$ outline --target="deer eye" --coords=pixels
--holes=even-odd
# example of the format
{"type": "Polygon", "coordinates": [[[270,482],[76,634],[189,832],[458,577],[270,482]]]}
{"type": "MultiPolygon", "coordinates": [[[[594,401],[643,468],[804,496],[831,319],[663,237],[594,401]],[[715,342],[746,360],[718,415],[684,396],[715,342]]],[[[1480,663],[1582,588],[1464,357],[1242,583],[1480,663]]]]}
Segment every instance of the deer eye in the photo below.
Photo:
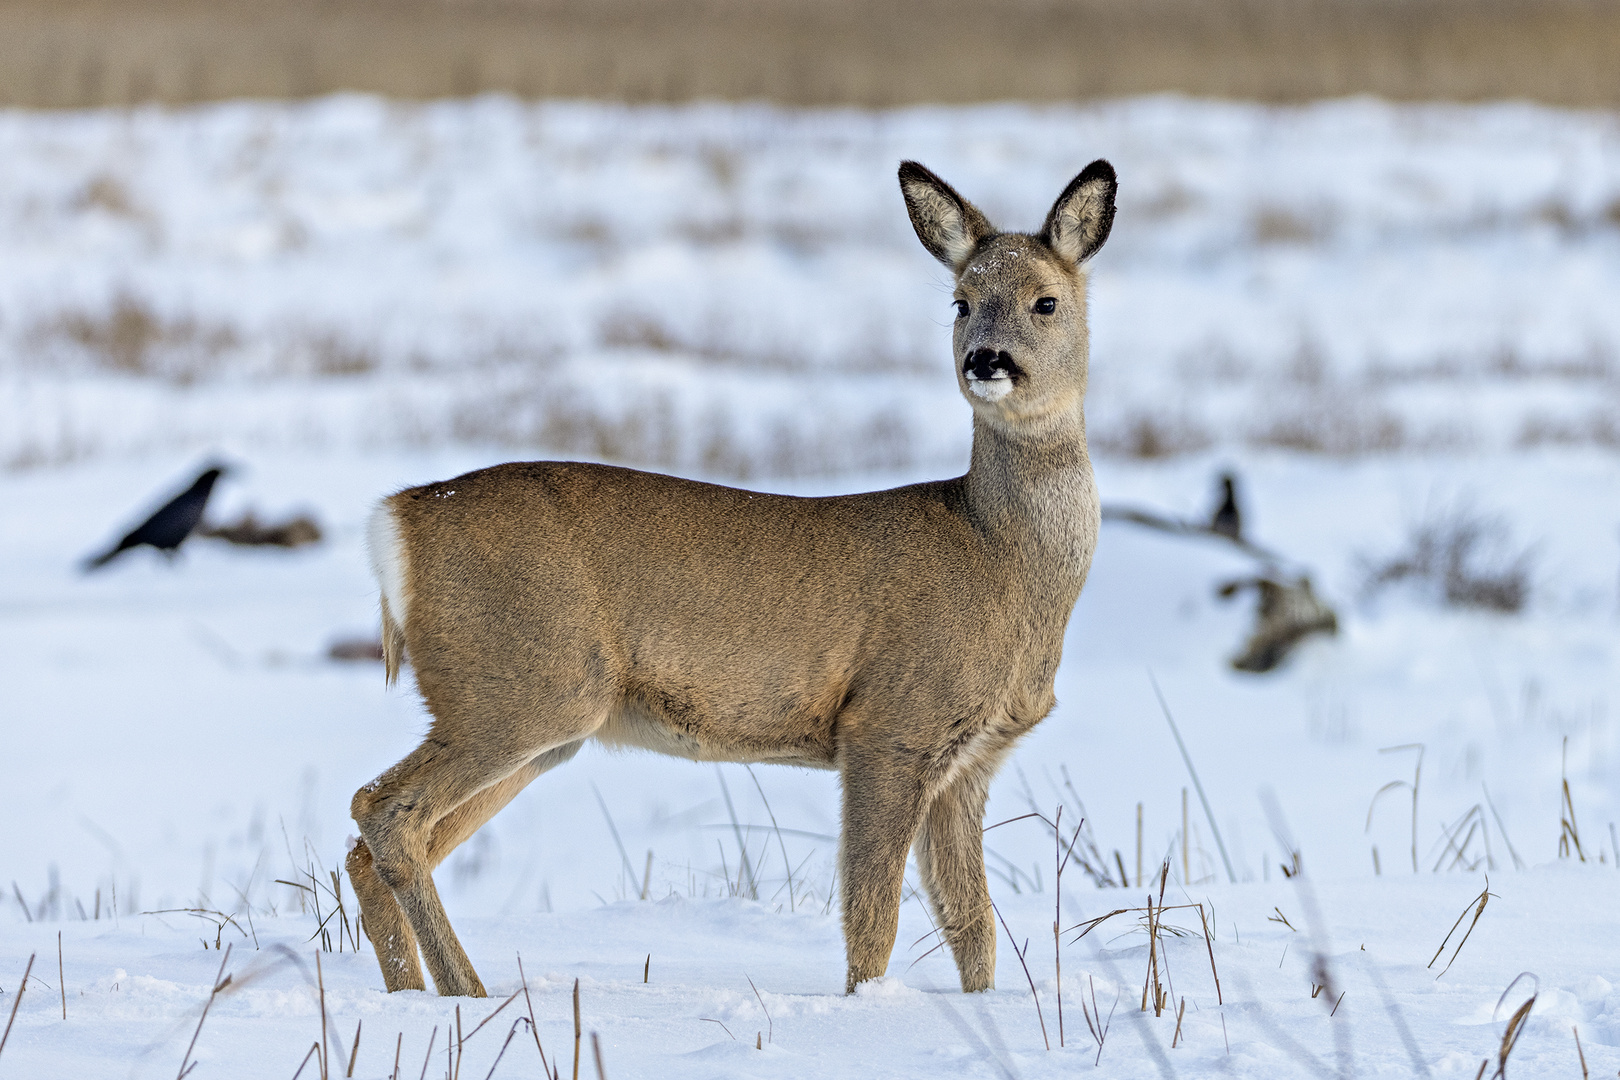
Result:
{"type": "Polygon", "coordinates": [[[1051,314],[1055,311],[1056,305],[1056,299],[1052,297],[1041,297],[1034,304],[1033,311],[1038,314],[1047,315],[1051,314]]]}
{"type": "Polygon", "coordinates": [[[957,299],[954,303],[957,319],[966,318],[970,313],[969,305],[963,300],[957,299]]]}

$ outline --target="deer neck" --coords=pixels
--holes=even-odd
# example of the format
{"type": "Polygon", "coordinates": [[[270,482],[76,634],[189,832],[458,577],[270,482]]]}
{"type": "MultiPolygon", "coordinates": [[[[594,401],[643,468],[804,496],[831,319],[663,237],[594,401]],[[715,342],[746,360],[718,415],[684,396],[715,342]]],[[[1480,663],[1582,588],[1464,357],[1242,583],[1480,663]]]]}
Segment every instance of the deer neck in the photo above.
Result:
{"type": "Polygon", "coordinates": [[[1083,583],[1096,543],[1100,517],[1098,496],[1086,444],[1082,399],[1077,397],[1072,407],[1042,417],[1038,424],[1009,425],[975,415],[971,468],[965,478],[969,514],[991,545],[1017,558],[1033,576],[1078,587],[1083,583]]]}

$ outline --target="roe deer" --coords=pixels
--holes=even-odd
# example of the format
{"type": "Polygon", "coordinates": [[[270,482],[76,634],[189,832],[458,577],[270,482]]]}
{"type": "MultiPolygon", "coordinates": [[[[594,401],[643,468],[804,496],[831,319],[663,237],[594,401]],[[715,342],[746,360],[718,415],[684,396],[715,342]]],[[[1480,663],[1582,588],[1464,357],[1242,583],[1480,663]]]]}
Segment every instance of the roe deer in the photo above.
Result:
{"type": "Polygon", "coordinates": [[[378,505],[368,530],[379,585],[388,680],[407,654],[433,723],[422,745],[357,793],[351,808],[362,838],[346,862],[388,989],[423,988],[418,946],[440,994],[483,996],[484,988],[450,926],[430,872],[535,777],[572,757],[588,738],[697,760],[782,763],[839,770],[842,783],[841,895],[849,990],[884,973],[894,944],[907,853],[914,845],[918,870],[967,992],[993,987],[996,947],[980,830],[990,781],[1015,742],[1049,713],[1065,627],[1088,572],[1099,527],[1099,505],[1084,436],[1088,349],[1085,264],[1110,234],[1117,180],[1110,164],[1096,160],[1063,189],[1038,234],[1006,234],[925,167],[903,162],[898,181],[922,245],[955,274],[955,374],[974,415],[971,469],[955,479],[840,497],[802,498],[763,494],[619,468],[568,462],[509,463],[398,493],[378,505]]]}

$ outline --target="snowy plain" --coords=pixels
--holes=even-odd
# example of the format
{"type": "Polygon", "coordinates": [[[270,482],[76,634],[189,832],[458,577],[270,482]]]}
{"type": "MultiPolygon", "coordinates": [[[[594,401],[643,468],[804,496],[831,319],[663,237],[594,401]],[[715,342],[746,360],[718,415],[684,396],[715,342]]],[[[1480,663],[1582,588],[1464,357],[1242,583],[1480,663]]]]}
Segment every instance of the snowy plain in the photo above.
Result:
{"type": "MultiPolygon", "coordinates": [[[[1062,882],[1063,925],[1139,905],[1137,807],[1146,869],[1170,862],[1166,902],[1205,901],[1215,920],[1207,948],[1194,913],[1174,912],[1164,960],[1183,1019],[1140,1012],[1148,936],[1127,916],[1062,949],[1066,1049],[1049,1053],[1012,940],[1024,941],[1046,1028],[1057,1046],[1052,834],[1030,818],[988,832],[993,895],[1004,919],[996,992],[963,999],[921,903],[907,899],[889,978],[846,1000],[833,882],[839,795],[833,776],[589,751],[537,782],[439,871],[452,919],[496,999],[517,991],[521,952],[545,1051],[571,1071],[573,980],[610,1076],[1043,1075],[1473,1075],[1527,992],[1514,976],[1533,971],[1542,991],[1508,1068],[1516,1076],[1579,1076],[1574,1026],[1595,1075],[1620,1070],[1620,881],[1610,823],[1620,820],[1620,741],[1611,712],[1620,662],[1620,118],[1521,106],[1392,106],[1361,100],[1290,109],[1157,99],[1058,110],[1005,106],[876,114],[711,106],[658,110],[484,100],[415,106],[339,97],[308,104],[0,116],[0,500],[0,650],[7,692],[0,721],[0,1013],[10,1011],[29,954],[39,956],[0,1059],[0,1076],[159,1076],[178,1070],[227,943],[235,985],[212,1005],[195,1047],[196,1076],[289,1077],[321,1030],[313,970],[317,917],[287,880],[342,864],[352,790],[412,748],[425,722],[407,687],[385,692],[379,667],[328,661],[331,641],[374,632],[361,523],[379,493],[517,456],[592,456],[812,495],[950,475],[966,463],[967,417],[948,372],[948,291],[907,227],[891,173],[900,156],[923,159],[1008,226],[1033,225],[1070,174],[1106,154],[1123,175],[1119,227],[1094,268],[1093,417],[1104,500],[1203,514],[1220,468],[1239,470],[1252,534],[1310,569],[1343,623],[1268,677],[1228,669],[1251,614],[1213,589],[1253,567],[1229,550],[1109,524],[1070,630],[1054,713],[1023,745],[994,788],[987,824],[1062,806],[1134,882],[1104,889],[1071,864],[1062,882]],[[1503,520],[1508,548],[1534,550],[1531,602],[1516,616],[1446,608],[1415,592],[1364,595],[1365,559],[1399,551],[1413,522],[1460,503],[1503,520]],[[328,533],[316,549],[267,553],[193,541],[174,566],[141,551],[88,578],[76,564],[212,455],[239,464],[212,513],[313,511],[328,533]],[[1425,966],[1488,872],[1491,901],[1449,972],[1425,966]],[[1182,863],[1184,766],[1149,679],[1173,708],[1227,851],[1191,793],[1182,863]],[[1113,1023],[1100,1056],[1077,1009],[1090,982],[1113,1023]],[[1565,775],[1587,859],[1558,855],[1565,775]],[[1414,871],[1410,793],[1373,794],[1411,775],[1422,744],[1414,871]],[[1441,836],[1477,806],[1479,823],[1456,858],[1441,836]],[[1320,953],[1343,1000],[1331,1017],[1313,964],[1320,953]],[[188,906],[232,914],[233,925],[170,911],[188,906]]],[[[344,1049],[364,1021],[354,1076],[410,1075],[440,1072],[458,1003],[468,1030],[500,1003],[385,994],[364,938],[320,957],[332,1030],[344,1049]]],[[[464,1048],[468,1076],[493,1066],[522,996],[464,1048]]],[[[539,1075],[539,1053],[520,1031],[494,1075],[539,1075]]]]}

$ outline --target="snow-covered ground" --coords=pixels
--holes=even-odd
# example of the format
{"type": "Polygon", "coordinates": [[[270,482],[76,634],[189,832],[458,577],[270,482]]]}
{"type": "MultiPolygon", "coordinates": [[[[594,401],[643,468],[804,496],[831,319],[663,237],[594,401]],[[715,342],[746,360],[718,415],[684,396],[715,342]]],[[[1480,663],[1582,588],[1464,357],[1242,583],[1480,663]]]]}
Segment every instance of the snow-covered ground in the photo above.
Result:
{"type": "Polygon", "coordinates": [[[795,112],[757,106],[641,108],[492,99],[422,105],[344,97],[298,105],[240,103],[193,109],[0,114],[0,462],[27,465],[235,441],[274,446],[429,447],[473,441],[515,449],[583,453],[742,477],[939,466],[957,457],[961,409],[938,371],[939,327],[950,319],[947,288],[902,215],[893,169],[902,156],[924,160],[1007,227],[1034,228],[1063,184],[1094,156],[1109,156],[1121,174],[1118,226],[1097,267],[1094,438],[1118,452],[1166,453],[1223,444],[1347,452],[1620,442],[1620,136],[1620,118],[1527,106],[1393,106],[1363,99],[1287,109],[1157,98],[1091,106],[795,112]]]}
{"type": "MultiPolygon", "coordinates": [[[[611,1077],[1043,1075],[1316,1075],[1475,1075],[1530,983],[1495,1006],[1515,975],[1533,971],[1541,993],[1508,1068],[1514,1075],[1579,1076],[1574,1025],[1594,1076],[1620,1070],[1620,884],[1611,822],[1619,822],[1620,470],[1599,420],[1614,408],[1620,338],[1620,121],[1520,106],[1401,108],[1356,101],[1288,111],[1158,99],[1071,110],[1004,107],[873,114],[469,103],[412,106],[342,98],[300,106],[243,104],[177,112],[0,115],[0,505],[0,806],[0,1015],[9,1013],[29,954],[39,957],[0,1059],[0,1077],[157,1076],[178,1071],[222,956],[233,975],[196,1039],[197,1077],[289,1077],[322,1029],[314,980],[317,916],[294,882],[342,864],[351,792],[411,748],[425,721],[408,688],[385,691],[379,666],[326,660],[333,639],[373,633],[376,596],[363,562],[362,521],[378,493],[526,453],[596,454],[809,494],[948,475],[965,464],[966,418],[946,369],[947,299],[892,190],[894,158],[922,158],[1006,223],[1033,224],[1074,169],[1106,153],[1124,178],[1118,232],[1095,266],[1094,395],[1105,500],[1206,513],[1217,470],[1240,471],[1252,535],[1309,567],[1343,624],[1267,677],[1227,668],[1250,623],[1249,601],[1219,602],[1213,587],[1252,568],[1229,550],[1110,523],[1070,630],[1055,712],[1022,746],[994,788],[988,825],[1038,810],[1085,824],[1117,889],[1071,866],[1062,879],[1063,926],[1141,903],[1136,814],[1145,873],[1168,859],[1167,903],[1205,902],[1214,919],[1207,947],[1195,912],[1171,912],[1164,963],[1175,1016],[1140,1012],[1149,938],[1125,915],[1062,950],[1066,1049],[1048,1054],[1013,939],[1023,943],[1052,1045],[1057,1045],[1052,834],[1030,818],[988,832],[992,894],[1005,921],[996,992],[964,999],[920,903],[908,898],[888,979],[847,1000],[832,877],[839,792],[831,775],[588,752],[534,784],[439,871],[450,914],[493,995],[517,991],[521,952],[546,1053],[572,1068],[572,985],[611,1077]],[[1530,603],[1516,616],[1445,608],[1412,590],[1364,597],[1365,561],[1398,553],[1412,524],[1459,505],[1504,522],[1506,551],[1534,549],[1530,603]],[[311,510],[328,531],[321,546],[284,553],[193,541],[174,566],[140,551],[87,578],[76,565],[214,452],[242,466],[220,489],[212,516],[311,510]],[[1491,900],[1465,945],[1425,968],[1490,871],[1491,900]],[[1226,850],[1212,831],[1192,786],[1149,679],[1173,709],[1226,850]],[[1103,1011],[1119,1001],[1100,1059],[1077,1004],[1092,982],[1103,1011]],[[1563,776],[1587,860],[1559,855],[1563,776]],[[1179,453],[1153,459],[1129,452],[1146,429],[1179,453]],[[1412,775],[1422,745],[1415,836],[1410,791],[1375,792],[1412,775]],[[1340,1003],[1312,994],[1320,951],[1340,1003]],[[225,911],[247,932],[170,910],[225,911]],[[1286,421],[1322,438],[1273,438],[1286,421]]],[[[500,1003],[386,994],[364,939],[320,956],[331,1030],[345,1049],[364,1022],[355,1076],[418,1075],[438,1075],[458,1003],[467,1031],[500,1003]]],[[[489,1073],[523,997],[464,1046],[466,1076],[489,1073]]],[[[539,1075],[534,1042],[519,1031],[494,1075],[539,1075]]]]}

